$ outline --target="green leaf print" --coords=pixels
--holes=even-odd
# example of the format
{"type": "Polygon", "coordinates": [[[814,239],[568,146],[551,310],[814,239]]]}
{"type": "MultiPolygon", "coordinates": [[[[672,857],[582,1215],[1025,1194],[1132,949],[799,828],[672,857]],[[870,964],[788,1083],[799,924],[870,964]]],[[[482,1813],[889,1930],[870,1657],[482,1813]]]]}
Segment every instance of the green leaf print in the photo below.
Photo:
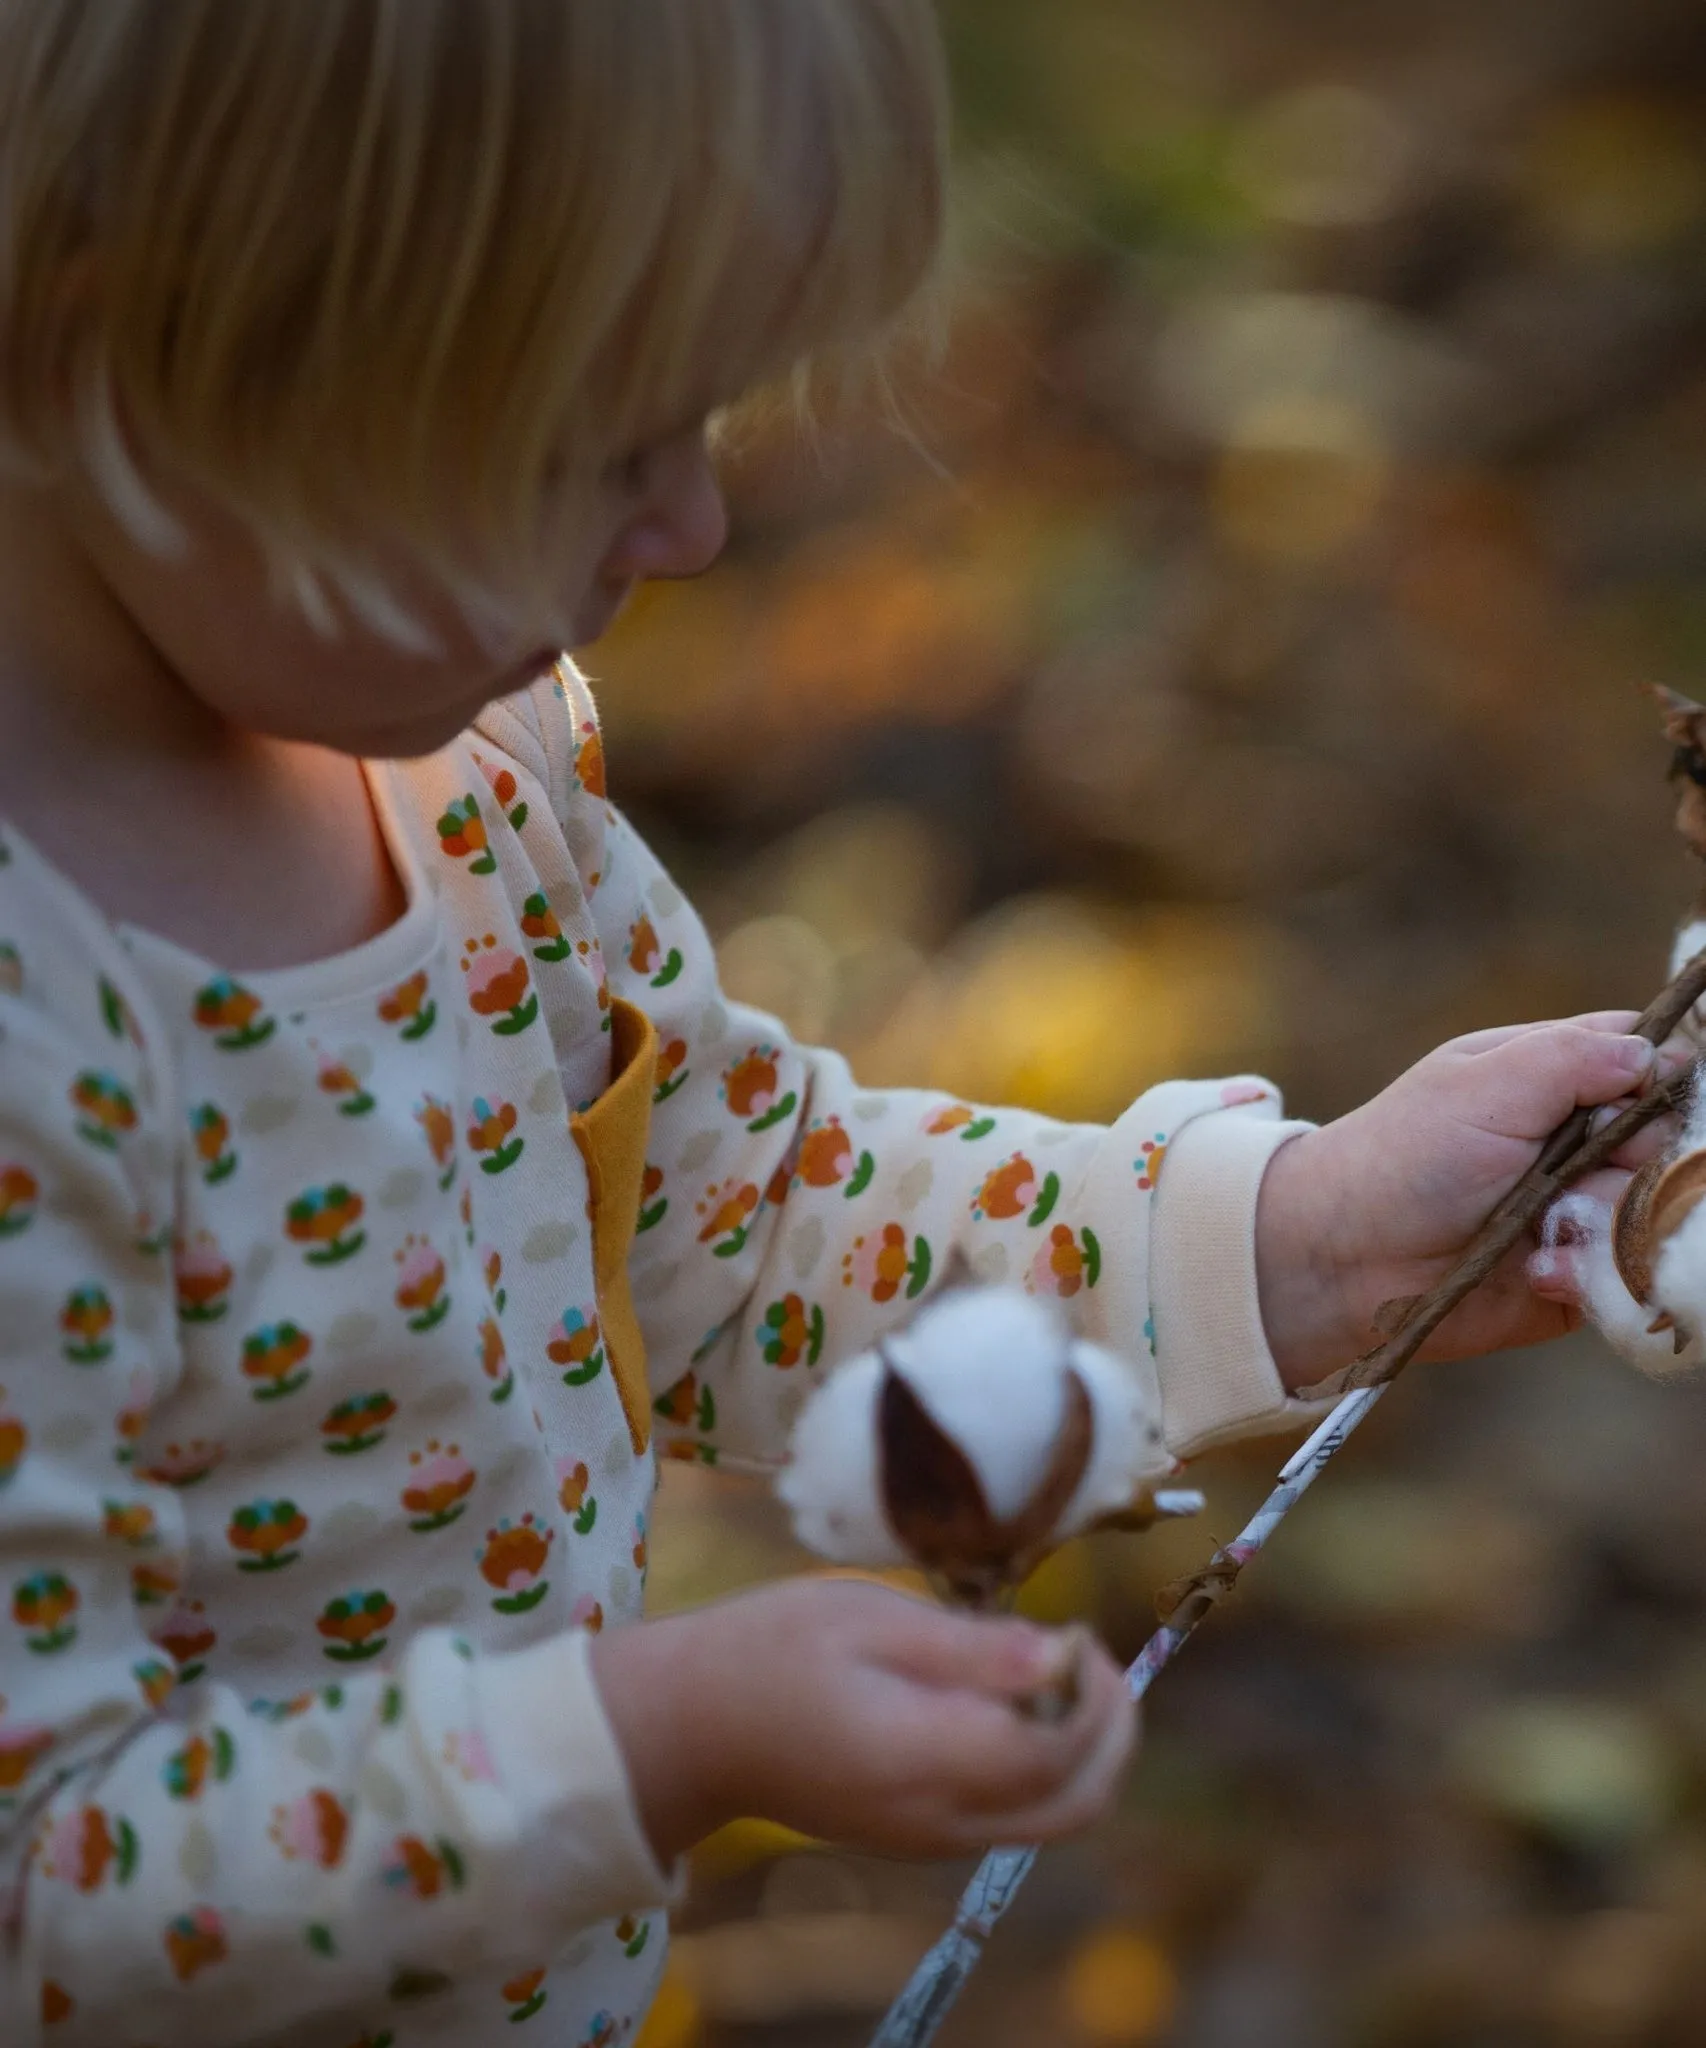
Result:
{"type": "Polygon", "coordinates": [[[1101,1268],[1101,1249],[1098,1240],[1092,1230],[1086,1227],[1081,1232],[1085,1262],[1086,1287],[1094,1288],[1099,1280],[1101,1268]]]}
{"type": "Polygon", "coordinates": [[[962,1142],[972,1142],[990,1135],[997,1127],[995,1118],[984,1117],[975,1120],[964,1127],[959,1134],[962,1142]]]}
{"type": "Polygon", "coordinates": [[[670,1098],[690,1077],[688,1070],[683,1069],[656,1088],[653,1098],[654,1105],[660,1104],[670,1098]]]}
{"type": "Polygon", "coordinates": [[[427,1308],[420,1313],[407,1319],[407,1326],[412,1332],[423,1333],[437,1327],[451,1311],[452,1296],[447,1291],[427,1308]]]}
{"type": "Polygon", "coordinates": [[[347,1236],[336,1238],[323,1245],[304,1252],[305,1263],[319,1267],[329,1267],[343,1262],[359,1253],[366,1243],[365,1230],[357,1230],[347,1236]]]}
{"type": "Polygon", "coordinates": [[[919,1236],[916,1241],[914,1257],[907,1270],[909,1275],[906,1291],[907,1300],[916,1300],[928,1285],[932,1269],[932,1256],[929,1244],[923,1236],[919,1236]]]}
{"type": "Polygon", "coordinates": [[[863,1194],[872,1180],[875,1169],[875,1160],[871,1152],[865,1150],[860,1156],[855,1171],[844,1188],[844,1197],[850,1201],[863,1194]]]}
{"type": "Polygon", "coordinates": [[[530,992],[525,1000],[504,1017],[494,1022],[491,1027],[495,1035],[506,1036],[517,1035],[529,1028],[538,1016],[538,997],[530,992]]]}
{"type": "Polygon", "coordinates": [[[541,1580],[534,1586],[516,1594],[494,1597],[490,1603],[496,1612],[509,1615],[530,1611],[545,1598],[549,1588],[549,1581],[541,1580]]]}
{"type": "Polygon", "coordinates": [[[334,1936],[330,1928],[323,1923],[311,1923],[305,1930],[305,1939],[308,1947],[316,1954],[325,1958],[334,1958],[338,1952],[334,1936]]]}
{"type": "Polygon", "coordinates": [[[649,985],[654,989],[662,989],[673,983],[681,973],[684,964],[683,957],[678,949],[672,947],[664,964],[657,974],[651,977],[649,985]]]}
{"type": "Polygon", "coordinates": [[[603,1369],[605,1360],[602,1349],[594,1352],[584,1363],[566,1369],[562,1374],[563,1384],[570,1386],[580,1386],[588,1384],[596,1378],[603,1369]]]}
{"type": "Polygon", "coordinates": [[[749,1122],[746,1127],[749,1133],[757,1134],[769,1129],[782,1122],[793,1114],[797,1106],[797,1096],[794,1091],[790,1091],[759,1117],[749,1122]]]}
{"type": "Polygon", "coordinates": [[[1045,1180],[1037,1201],[1027,1216],[1027,1225],[1034,1228],[1044,1222],[1053,1211],[1060,1192],[1060,1183],[1057,1175],[1050,1171],[1045,1180]]]}
{"type": "Polygon", "coordinates": [[[574,1516],[572,1526],[577,1534],[585,1535],[590,1534],[597,1520],[598,1504],[595,1497],[589,1496],[578,1513],[574,1516]]]}

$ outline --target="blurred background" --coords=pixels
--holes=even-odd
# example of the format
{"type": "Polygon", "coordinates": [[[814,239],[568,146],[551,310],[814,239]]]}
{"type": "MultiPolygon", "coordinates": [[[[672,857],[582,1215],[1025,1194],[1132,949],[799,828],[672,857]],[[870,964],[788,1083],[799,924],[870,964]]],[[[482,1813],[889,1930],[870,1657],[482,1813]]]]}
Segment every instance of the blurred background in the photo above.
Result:
{"type": "MultiPolygon", "coordinates": [[[[866,1083],[911,1082],[1098,1119],[1164,1075],[1261,1068],[1311,1117],[1342,1112],[1447,1034],[1494,1022],[1647,1000],[1697,879],[1673,839],[1649,679],[1706,697],[1706,13],[1697,0],[950,0],[961,131],[951,346],[931,372],[900,371],[904,433],[872,411],[803,440],[781,421],[744,427],[729,458],[736,539],[711,578],[649,593],[596,661],[616,790],[711,920],[730,989],[848,1053],[866,1083]]],[[[1155,1694],[1144,1756],[1111,1823],[1044,1862],[942,2040],[952,2048],[1696,2048],[1706,2040],[1706,1388],[1644,1384],[1584,1340],[1511,1363],[1416,1372],[1155,1694]]],[[[706,1845],[649,2048],[852,2048],[946,1916],[963,1875],[839,1857],[754,1823],[706,1845]]],[[[1126,1656],[1148,1631],[1152,1590],[1234,1531],[1276,1465],[1271,1444],[1207,1461],[1204,1523],[1065,1551],[1025,1596],[1040,1615],[1089,1614],[1126,1656]]],[[[763,1496],[679,1465],[667,1473],[653,1552],[659,1605],[697,1600],[798,1563],[763,1496]]]]}

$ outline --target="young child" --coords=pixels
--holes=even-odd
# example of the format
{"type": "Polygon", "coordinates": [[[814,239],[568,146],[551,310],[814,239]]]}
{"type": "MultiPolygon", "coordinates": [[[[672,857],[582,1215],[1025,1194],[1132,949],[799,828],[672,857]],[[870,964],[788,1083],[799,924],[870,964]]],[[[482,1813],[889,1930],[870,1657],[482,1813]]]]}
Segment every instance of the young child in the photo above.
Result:
{"type": "MultiPolygon", "coordinates": [[[[660,1970],[675,1859],[721,1819],[750,1812],[873,1849],[932,1856],[1079,1828],[1106,1804],[1132,1741],[1132,1710],[1105,1656],[1058,1728],[1010,1711],[1059,1655],[1045,1631],[946,1614],[872,1586],[802,1581],[651,1625],[639,1622],[655,1452],[773,1467],[806,1383],[913,1311],[951,1255],[1045,1295],[1154,1382],[1179,1453],[1292,1418],[1299,1389],[1365,1343],[1374,1307],[1437,1273],[1563,1113],[1627,1093],[1652,1059],[1621,1013],[1456,1041],[1341,1124],[1306,1132],[1259,1080],[1165,1084],[1104,1130],[855,1085],[844,1064],[722,998],[700,923],[607,799],[594,707],[561,649],[594,641],[637,579],[704,569],[725,533],[703,431],[711,408],[810,355],[857,350],[903,305],[930,261],[942,205],[940,64],[925,0],[0,0],[0,1197],[0,2038],[118,2048],[476,2044],[510,2020],[568,2048],[628,2040],[660,1970]]],[[[1448,1351],[1532,1341],[1568,1320],[1529,1294],[1519,1262],[1458,1318],[1448,1351]]]]}

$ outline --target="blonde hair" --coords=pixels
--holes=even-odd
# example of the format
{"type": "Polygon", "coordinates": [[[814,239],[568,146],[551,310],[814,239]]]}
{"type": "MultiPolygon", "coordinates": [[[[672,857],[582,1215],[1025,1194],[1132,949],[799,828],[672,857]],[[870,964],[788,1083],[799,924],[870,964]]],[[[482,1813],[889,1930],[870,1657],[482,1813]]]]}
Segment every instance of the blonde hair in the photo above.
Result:
{"type": "Polygon", "coordinates": [[[79,461],[138,539],[168,548],[174,528],[139,474],[156,459],[243,514],[312,616],[322,576],[388,631],[377,535],[488,602],[548,604],[557,483],[826,352],[856,351],[885,327],[926,273],[942,227],[944,94],[931,0],[0,0],[0,452],[44,466],[79,461]]]}

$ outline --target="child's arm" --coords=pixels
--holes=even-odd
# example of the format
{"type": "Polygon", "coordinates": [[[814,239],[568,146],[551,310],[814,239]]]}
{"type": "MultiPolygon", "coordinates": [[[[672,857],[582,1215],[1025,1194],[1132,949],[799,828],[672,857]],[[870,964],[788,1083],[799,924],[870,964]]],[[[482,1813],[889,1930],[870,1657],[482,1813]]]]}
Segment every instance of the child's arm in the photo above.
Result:
{"type": "Polygon", "coordinates": [[[1170,1442],[1181,1453],[1241,1428],[1284,1422],[1291,1410],[1262,1338],[1254,1264],[1254,1208],[1263,1165],[1289,1134],[1274,1090],[1259,1080],[1166,1083],[1145,1093],[1111,1128],[1067,1124],[1023,1111],[980,1109],[935,1092],[861,1089],[838,1054],[795,1045],[772,1019],[722,997],[712,945],[693,910],[628,824],[605,803],[594,709],[576,677],[558,697],[547,684],[501,708],[489,727],[547,787],[600,940],[611,991],[650,1014],[663,1055],[648,1152],[647,1193],[630,1267],[664,1436],[677,1452],[727,1462],[776,1462],[811,1367],[860,1351],[908,1316],[958,1258],[981,1280],[1003,1280],[1057,1300],[1078,1328],[1120,1354],[1160,1392],[1170,1442]],[[1163,1238],[1155,1219],[1168,1206],[1189,1221],[1163,1238]]]}

